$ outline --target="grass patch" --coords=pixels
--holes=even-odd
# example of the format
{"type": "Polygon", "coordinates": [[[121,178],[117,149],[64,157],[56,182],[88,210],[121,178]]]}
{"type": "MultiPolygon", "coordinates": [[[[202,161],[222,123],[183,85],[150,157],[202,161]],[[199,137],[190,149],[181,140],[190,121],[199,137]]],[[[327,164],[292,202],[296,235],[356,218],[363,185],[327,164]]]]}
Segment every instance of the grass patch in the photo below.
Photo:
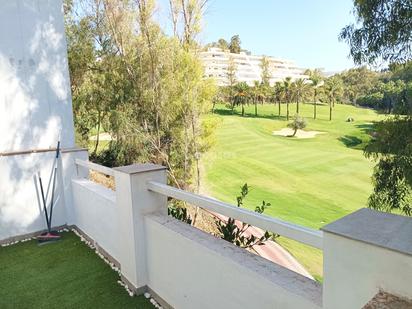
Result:
{"type": "MultiPolygon", "coordinates": [[[[318,119],[313,121],[313,104],[300,104],[301,115],[307,119],[308,124],[305,130],[327,132],[310,139],[296,139],[280,136],[274,136],[272,132],[287,127],[287,121],[283,115],[287,106],[282,105],[282,116],[277,116],[277,106],[267,104],[258,106],[258,116],[254,116],[254,105],[246,106],[246,117],[241,117],[237,108],[234,115],[223,105],[218,105],[215,114],[207,117],[218,118],[220,123],[216,133],[216,143],[203,158],[204,173],[203,178],[204,191],[211,195],[224,201],[234,203],[240,187],[245,181],[252,188],[245,204],[252,209],[264,200],[272,204],[265,214],[316,229],[355,210],[366,206],[367,199],[372,190],[371,177],[374,163],[366,159],[363,155],[362,149],[369,139],[373,126],[373,122],[385,118],[372,110],[337,104],[333,114],[333,120],[329,121],[329,106],[318,105],[318,119]],[[345,122],[348,117],[354,118],[355,122],[345,122]]],[[[311,247],[304,246],[281,237],[279,241],[319,280],[322,276],[322,254],[311,247]]],[[[296,108],[296,104],[290,104],[291,120],[296,108]]]]}
{"type": "Polygon", "coordinates": [[[57,243],[38,246],[35,240],[6,247],[0,247],[0,308],[143,308],[154,308],[143,296],[135,297],[130,297],[123,287],[118,284],[119,276],[74,234],[70,232],[62,234],[63,240],[57,243]]]}

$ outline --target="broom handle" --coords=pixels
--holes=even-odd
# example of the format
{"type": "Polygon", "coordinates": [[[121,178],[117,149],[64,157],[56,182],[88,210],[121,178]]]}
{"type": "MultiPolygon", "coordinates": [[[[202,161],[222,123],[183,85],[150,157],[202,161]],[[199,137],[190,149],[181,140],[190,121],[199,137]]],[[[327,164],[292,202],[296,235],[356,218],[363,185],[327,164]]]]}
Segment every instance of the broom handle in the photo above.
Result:
{"type": "Polygon", "coordinates": [[[49,234],[50,232],[50,226],[46,203],[42,181],[42,179],[40,175],[40,173],[38,173],[39,184],[40,186],[41,194],[43,202],[43,206],[45,214],[47,227],[49,234]]]}

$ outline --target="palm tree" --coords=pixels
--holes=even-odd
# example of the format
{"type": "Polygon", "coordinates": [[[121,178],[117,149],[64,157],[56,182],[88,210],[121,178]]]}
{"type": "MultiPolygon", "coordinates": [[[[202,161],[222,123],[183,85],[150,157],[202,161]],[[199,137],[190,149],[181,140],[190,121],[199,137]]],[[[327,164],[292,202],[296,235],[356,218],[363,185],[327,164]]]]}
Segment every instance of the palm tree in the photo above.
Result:
{"type": "Polygon", "coordinates": [[[291,77],[286,77],[283,83],[283,87],[284,95],[286,100],[287,108],[287,121],[289,121],[289,105],[291,97],[292,80],[291,77]]]}
{"type": "Polygon", "coordinates": [[[332,77],[326,81],[325,89],[326,93],[329,103],[329,119],[331,122],[332,118],[332,109],[335,105],[335,101],[341,96],[343,90],[342,83],[338,80],[332,77]]]}
{"type": "Polygon", "coordinates": [[[259,115],[258,114],[257,109],[258,98],[260,97],[261,93],[261,89],[259,81],[254,81],[254,84],[252,92],[253,92],[253,97],[255,108],[255,116],[259,115]]]}
{"type": "Polygon", "coordinates": [[[313,74],[310,78],[310,79],[312,83],[312,87],[314,90],[314,119],[316,119],[317,113],[317,99],[319,88],[320,87],[322,86],[324,82],[323,81],[321,78],[321,76],[317,74],[313,74]]]}
{"type": "Polygon", "coordinates": [[[279,81],[275,83],[274,90],[275,99],[278,103],[278,114],[280,117],[281,111],[281,103],[284,93],[283,88],[283,84],[279,81]]]}
{"type": "Polygon", "coordinates": [[[244,116],[244,104],[246,103],[249,93],[249,87],[247,83],[245,82],[241,82],[235,85],[235,100],[237,104],[241,104],[241,115],[244,116]]]}
{"type": "Polygon", "coordinates": [[[296,107],[296,114],[299,114],[299,104],[302,98],[305,94],[307,91],[309,87],[308,81],[306,79],[300,78],[293,83],[293,94],[295,98],[297,104],[296,107]]]}

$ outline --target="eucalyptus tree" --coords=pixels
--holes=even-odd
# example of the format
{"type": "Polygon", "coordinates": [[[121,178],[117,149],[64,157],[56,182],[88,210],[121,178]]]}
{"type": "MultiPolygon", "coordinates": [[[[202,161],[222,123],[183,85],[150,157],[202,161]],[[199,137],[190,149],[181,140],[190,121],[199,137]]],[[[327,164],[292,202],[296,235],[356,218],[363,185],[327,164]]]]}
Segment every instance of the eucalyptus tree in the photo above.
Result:
{"type": "Polygon", "coordinates": [[[211,80],[203,78],[203,68],[196,51],[197,44],[195,40],[200,28],[200,23],[205,1],[186,1],[172,10],[177,13],[176,36],[167,36],[153,17],[155,3],[151,0],[107,0],[103,1],[81,0],[82,10],[74,12],[79,6],[80,0],[75,0],[73,6],[65,6],[66,21],[68,36],[69,65],[73,82],[74,119],[77,131],[89,132],[101,122],[104,129],[114,138],[109,144],[108,148],[96,158],[106,165],[117,165],[130,164],[137,161],[161,164],[168,167],[169,180],[180,188],[190,189],[194,180],[199,188],[199,160],[201,153],[207,150],[209,132],[201,115],[210,105],[215,93],[215,87],[211,80]],[[89,42],[82,48],[76,48],[84,44],[79,42],[89,42]]]}
{"type": "Polygon", "coordinates": [[[235,35],[231,37],[229,45],[229,49],[231,53],[234,53],[239,54],[241,50],[241,41],[239,35],[235,35]]]}
{"type": "Polygon", "coordinates": [[[357,23],[348,25],[341,30],[340,39],[346,41],[350,47],[350,54],[356,64],[369,63],[373,64],[380,60],[391,62],[403,63],[412,58],[412,13],[411,2],[407,0],[354,0],[354,13],[356,17],[357,23]]]}
{"type": "MultiPolygon", "coordinates": [[[[405,63],[412,58],[412,13],[410,0],[356,0],[354,12],[358,23],[349,25],[342,30],[341,39],[345,40],[350,46],[350,52],[352,57],[357,64],[366,63],[373,63],[380,59],[391,62],[405,63]]],[[[397,116],[388,119],[375,125],[376,134],[365,149],[366,156],[374,159],[378,162],[374,169],[373,178],[374,190],[369,199],[369,207],[390,212],[395,211],[412,216],[412,146],[412,114],[410,109],[407,115],[397,116]]]]}
{"type": "Polygon", "coordinates": [[[264,55],[261,59],[260,64],[261,73],[260,75],[261,79],[261,83],[266,86],[270,84],[271,73],[270,70],[270,63],[269,59],[265,56],[264,55]]]}
{"type": "Polygon", "coordinates": [[[229,97],[229,101],[231,108],[233,114],[235,102],[234,101],[234,96],[235,88],[234,88],[237,83],[237,79],[236,75],[237,71],[237,65],[234,60],[233,57],[229,57],[229,60],[228,65],[226,71],[226,80],[228,89],[229,97]]]}

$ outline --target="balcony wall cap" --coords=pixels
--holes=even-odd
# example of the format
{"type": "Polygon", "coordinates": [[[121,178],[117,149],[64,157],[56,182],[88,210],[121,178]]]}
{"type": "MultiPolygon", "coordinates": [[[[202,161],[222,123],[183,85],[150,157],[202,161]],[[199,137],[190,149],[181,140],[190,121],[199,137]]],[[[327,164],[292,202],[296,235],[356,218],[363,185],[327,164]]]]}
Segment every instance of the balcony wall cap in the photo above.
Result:
{"type": "Polygon", "coordinates": [[[165,166],[153,164],[151,163],[142,163],[138,164],[135,164],[119,167],[114,168],[114,170],[128,174],[133,174],[149,172],[161,170],[165,170],[166,168],[165,166]]]}
{"type": "Polygon", "coordinates": [[[372,210],[367,208],[363,208],[323,227],[320,229],[326,233],[330,233],[347,238],[377,246],[412,256],[412,217],[403,216],[372,210]]]}

